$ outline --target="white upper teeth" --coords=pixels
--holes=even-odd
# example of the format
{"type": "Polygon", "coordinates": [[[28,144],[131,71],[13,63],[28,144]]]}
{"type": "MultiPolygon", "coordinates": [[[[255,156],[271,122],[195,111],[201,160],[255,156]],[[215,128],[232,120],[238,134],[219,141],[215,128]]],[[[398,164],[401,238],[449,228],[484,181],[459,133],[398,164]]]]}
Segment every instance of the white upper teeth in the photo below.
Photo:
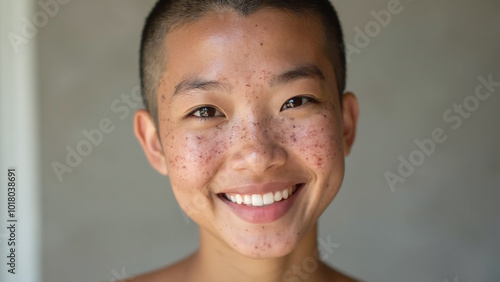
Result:
{"type": "Polygon", "coordinates": [[[247,195],[243,195],[231,193],[226,193],[224,196],[232,202],[239,204],[244,204],[254,206],[258,206],[269,205],[282,200],[282,199],[286,199],[293,194],[296,190],[296,185],[289,187],[280,191],[272,192],[267,193],[262,195],[258,194],[247,195]]]}

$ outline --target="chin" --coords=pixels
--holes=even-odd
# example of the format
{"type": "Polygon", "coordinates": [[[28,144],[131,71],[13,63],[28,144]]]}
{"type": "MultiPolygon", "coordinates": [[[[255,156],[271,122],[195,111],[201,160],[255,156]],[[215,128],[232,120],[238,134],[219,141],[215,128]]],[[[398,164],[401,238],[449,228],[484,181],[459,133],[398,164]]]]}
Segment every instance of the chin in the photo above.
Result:
{"type": "Polygon", "coordinates": [[[299,244],[301,239],[300,232],[295,232],[289,228],[285,232],[281,231],[270,232],[265,230],[265,225],[264,228],[259,227],[261,230],[252,235],[245,232],[236,238],[232,240],[230,244],[231,248],[241,255],[253,259],[270,259],[283,257],[289,254],[295,250],[299,244]]]}

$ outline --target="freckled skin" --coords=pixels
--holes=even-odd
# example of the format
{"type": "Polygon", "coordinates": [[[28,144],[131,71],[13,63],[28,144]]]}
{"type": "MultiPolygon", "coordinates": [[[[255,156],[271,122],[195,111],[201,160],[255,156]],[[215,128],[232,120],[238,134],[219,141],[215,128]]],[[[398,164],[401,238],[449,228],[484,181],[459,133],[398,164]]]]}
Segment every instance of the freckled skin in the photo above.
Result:
{"type": "MultiPolygon", "coordinates": [[[[333,69],[318,45],[309,53],[290,57],[302,59],[289,59],[291,54],[296,53],[296,48],[283,47],[274,40],[268,44],[254,48],[252,31],[237,33],[214,18],[207,17],[206,21],[214,26],[209,29],[205,28],[197,35],[195,30],[203,21],[191,24],[192,38],[204,38],[199,48],[176,48],[169,53],[167,64],[176,69],[175,73],[167,71],[163,84],[172,87],[179,81],[184,73],[194,73],[227,81],[232,88],[230,93],[204,93],[194,91],[186,97],[176,98],[175,103],[169,103],[172,90],[167,87],[159,90],[168,99],[159,101],[159,116],[169,116],[170,123],[160,124],[160,131],[168,129],[168,135],[177,136],[175,140],[163,138],[169,174],[173,187],[187,187],[174,189],[177,199],[188,207],[192,190],[201,194],[208,204],[203,207],[211,211],[191,214],[192,218],[209,230],[227,220],[246,226],[232,215],[221,212],[213,202],[216,194],[225,188],[239,185],[238,181],[229,179],[250,179],[254,181],[289,175],[302,175],[300,181],[310,183],[306,192],[308,200],[296,204],[306,216],[295,218],[292,213],[283,220],[273,224],[264,232],[256,231],[254,226],[248,226],[250,230],[254,229],[254,237],[234,229],[213,232],[225,242],[255,242],[261,247],[276,238],[274,234],[287,226],[291,232],[286,237],[293,243],[289,245],[279,244],[272,250],[256,252],[245,249],[246,244],[238,244],[238,251],[244,254],[259,257],[283,255],[291,251],[301,238],[294,231],[304,231],[311,227],[309,222],[314,221],[322,212],[338,190],[343,176],[343,155],[334,153],[343,151],[340,112],[332,109],[339,108],[333,69]],[[317,64],[330,80],[305,79],[280,88],[271,88],[267,85],[271,77],[297,64],[310,62],[317,64]],[[226,117],[203,122],[183,119],[181,109],[187,110],[197,104],[212,104],[224,112],[226,117]],[[276,161],[268,158],[284,155],[280,169],[263,172],[257,163],[250,168],[234,169],[252,151],[261,157],[263,162],[276,161]],[[322,100],[322,104],[304,104],[301,108],[280,111],[283,103],[294,96],[309,93],[322,100]],[[330,189],[324,190],[326,180],[333,184],[330,189]],[[276,48],[281,48],[283,55],[275,54],[276,48]],[[238,42],[228,50],[227,43],[238,42]],[[242,54],[252,54],[248,58],[242,59],[242,54]],[[206,64],[198,62],[202,56],[206,64]],[[215,55],[206,58],[206,53],[215,55]]],[[[173,46],[190,43],[179,27],[178,32],[171,33],[167,39],[167,45],[173,46]]],[[[260,34],[264,41],[268,41],[270,34],[260,34]]],[[[232,23],[236,24],[243,20],[235,18],[232,23]]],[[[197,211],[197,207],[192,205],[191,210],[197,211]]],[[[305,26],[297,26],[300,31],[305,26]]]]}
{"type": "Polygon", "coordinates": [[[314,251],[317,220],[339,191],[344,176],[344,147],[342,115],[333,68],[317,39],[322,36],[317,19],[294,17],[275,10],[264,9],[248,17],[242,17],[233,13],[208,15],[195,22],[183,25],[167,35],[167,69],[160,84],[158,101],[161,141],[167,169],[174,194],[181,207],[200,227],[200,255],[214,251],[227,259],[226,263],[240,269],[237,261],[244,258],[274,260],[284,259],[301,261],[304,254],[314,251]],[[226,189],[252,183],[271,181],[276,179],[283,179],[306,184],[293,206],[282,218],[268,224],[249,224],[230,212],[217,195],[226,189]],[[171,97],[176,84],[192,74],[226,83],[229,90],[193,90],[176,98],[171,97]],[[281,85],[270,86],[271,78],[303,63],[317,65],[327,79],[305,78],[281,85]],[[190,114],[195,108],[209,106],[216,108],[222,115],[203,120],[190,114]],[[283,105],[290,99],[302,95],[308,95],[316,100],[294,108],[282,109],[283,105]]]}

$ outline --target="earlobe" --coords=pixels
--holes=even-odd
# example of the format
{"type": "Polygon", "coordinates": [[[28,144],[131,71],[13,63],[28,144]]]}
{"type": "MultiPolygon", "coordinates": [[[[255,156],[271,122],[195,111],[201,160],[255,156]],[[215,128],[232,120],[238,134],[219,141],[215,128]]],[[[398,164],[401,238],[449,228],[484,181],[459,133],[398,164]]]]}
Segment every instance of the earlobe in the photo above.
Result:
{"type": "Polygon", "coordinates": [[[359,113],[358,103],[356,98],[353,93],[348,92],[343,95],[343,101],[342,99],[343,107],[343,131],[344,151],[344,155],[347,156],[350,152],[355,139],[356,133],[356,129],[359,113]]]}
{"type": "Polygon", "coordinates": [[[165,160],[165,156],[162,148],[161,141],[158,136],[157,131],[155,124],[150,115],[146,110],[142,109],[136,112],[134,118],[134,130],[135,134],[141,145],[148,160],[152,167],[156,169],[159,173],[163,175],[167,175],[168,173],[165,160]]]}

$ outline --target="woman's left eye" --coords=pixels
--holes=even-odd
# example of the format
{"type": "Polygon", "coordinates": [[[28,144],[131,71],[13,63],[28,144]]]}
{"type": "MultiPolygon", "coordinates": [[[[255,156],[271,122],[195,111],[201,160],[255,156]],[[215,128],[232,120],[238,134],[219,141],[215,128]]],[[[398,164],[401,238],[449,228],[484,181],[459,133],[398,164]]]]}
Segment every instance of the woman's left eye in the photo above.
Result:
{"type": "Polygon", "coordinates": [[[310,102],[314,102],[316,101],[312,98],[303,96],[298,96],[290,99],[285,102],[282,107],[281,110],[286,110],[286,109],[298,107],[310,102]]]}

